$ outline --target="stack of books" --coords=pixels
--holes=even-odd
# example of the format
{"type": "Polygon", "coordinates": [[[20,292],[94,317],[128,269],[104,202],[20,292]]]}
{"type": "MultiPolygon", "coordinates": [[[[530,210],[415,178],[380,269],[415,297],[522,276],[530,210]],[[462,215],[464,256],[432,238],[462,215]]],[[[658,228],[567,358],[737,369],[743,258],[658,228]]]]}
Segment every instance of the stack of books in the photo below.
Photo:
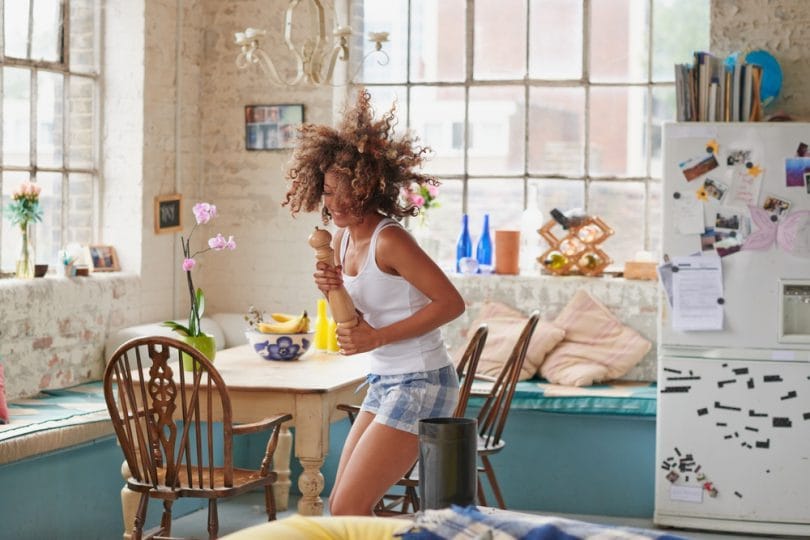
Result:
{"type": "Polygon", "coordinates": [[[675,64],[675,73],[677,104],[677,121],[737,122],[760,121],[763,115],[760,93],[760,88],[762,77],[762,67],[755,64],[735,62],[731,64],[707,52],[698,51],[694,53],[694,64],[675,64]]]}

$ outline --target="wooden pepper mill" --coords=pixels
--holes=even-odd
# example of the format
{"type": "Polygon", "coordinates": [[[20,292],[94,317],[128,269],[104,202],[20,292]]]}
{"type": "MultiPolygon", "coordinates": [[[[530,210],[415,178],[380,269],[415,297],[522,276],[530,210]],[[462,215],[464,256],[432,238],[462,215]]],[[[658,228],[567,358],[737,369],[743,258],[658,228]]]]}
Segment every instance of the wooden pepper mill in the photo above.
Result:
{"type": "MultiPolygon", "coordinates": [[[[334,320],[338,326],[350,328],[358,325],[358,319],[355,307],[351,298],[344,286],[337,289],[329,291],[327,297],[334,320]]],[[[334,268],[334,251],[331,247],[332,236],[327,230],[316,227],[314,232],[309,236],[308,241],[310,245],[316,252],[316,261],[323,262],[334,268]]]]}

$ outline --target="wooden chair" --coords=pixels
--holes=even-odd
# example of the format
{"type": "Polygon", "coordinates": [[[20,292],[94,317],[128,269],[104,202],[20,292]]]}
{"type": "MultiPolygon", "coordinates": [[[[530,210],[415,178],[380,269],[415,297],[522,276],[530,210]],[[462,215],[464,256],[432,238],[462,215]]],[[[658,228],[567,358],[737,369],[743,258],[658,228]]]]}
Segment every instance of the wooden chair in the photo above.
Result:
{"type": "Polygon", "coordinates": [[[172,503],[181,497],[208,498],[208,531],[210,540],[216,538],[218,531],[217,500],[263,487],[268,521],[276,519],[276,510],[272,487],[277,475],[270,468],[282,423],[292,420],[291,414],[278,415],[252,424],[233,425],[230,397],[220,374],[203,354],[185,343],[166,337],[145,337],[129,340],[114,352],[105,370],[103,382],[106,403],[129,470],[128,488],[141,494],[134,523],[125,525],[132,528],[132,539],[142,539],[149,498],[163,499],[163,513],[159,528],[149,534],[150,539],[171,537],[172,503]],[[234,468],[232,436],[258,432],[271,429],[263,460],[257,470],[234,468]],[[195,360],[193,371],[183,371],[174,360],[184,353],[195,360]],[[221,421],[221,430],[214,424],[221,421]]]}
{"type": "Polygon", "coordinates": [[[514,393],[525,359],[528,346],[539,320],[539,311],[535,310],[528,319],[507,361],[492,385],[477,416],[479,438],[477,451],[481,464],[478,469],[479,474],[478,491],[479,505],[488,506],[480,476],[483,472],[487,479],[500,508],[506,509],[500,489],[489,457],[501,451],[507,443],[501,437],[504,429],[514,393]]]}
{"type": "MultiPolygon", "coordinates": [[[[452,416],[459,418],[465,415],[468,401],[472,391],[472,385],[480,356],[485,344],[488,332],[487,326],[483,324],[477,329],[468,343],[464,353],[456,367],[456,372],[461,382],[459,393],[459,400],[452,416]]],[[[375,515],[382,516],[401,515],[419,511],[420,507],[418,492],[419,479],[418,474],[418,460],[411,468],[395,485],[404,489],[404,492],[393,492],[385,494],[381,500],[375,505],[374,511],[375,515]]],[[[352,423],[359,412],[359,407],[354,405],[339,404],[337,408],[347,413],[352,423]]]]}

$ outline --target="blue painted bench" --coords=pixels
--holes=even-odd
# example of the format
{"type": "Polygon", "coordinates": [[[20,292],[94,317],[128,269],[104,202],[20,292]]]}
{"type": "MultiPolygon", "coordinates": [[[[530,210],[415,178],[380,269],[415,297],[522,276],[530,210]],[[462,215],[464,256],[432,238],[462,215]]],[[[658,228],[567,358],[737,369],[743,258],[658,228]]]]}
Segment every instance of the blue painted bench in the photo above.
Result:
{"type": "MultiPolygon", "coordinates": [[[[623,381],[580,388],[552,385],[541,379],[518,382],[503,437],[507,444],[504,450],[491,458],[507,505],[511,509],[549,512],[650,518],[653,514],[655,443],[656,388],[655,383],[623,381]]],[[[467,415],[475,416],[482,400],[472,397],[467,415]]]]}

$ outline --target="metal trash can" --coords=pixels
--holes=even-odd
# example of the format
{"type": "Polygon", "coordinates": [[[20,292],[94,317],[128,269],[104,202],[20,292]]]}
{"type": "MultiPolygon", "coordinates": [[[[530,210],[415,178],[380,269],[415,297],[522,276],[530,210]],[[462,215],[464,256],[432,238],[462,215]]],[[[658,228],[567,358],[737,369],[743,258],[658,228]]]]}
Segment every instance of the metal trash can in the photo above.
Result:
{"type": "Polygon", "coordinates": [[[463,506],[475,504],[477,483],[477,420],[473,418],[451,418],[431,418],[420,420],[418,428],[419,448],[419,492],[422,509],[437,509],[446,508],[453,504],[463,506]]]}

